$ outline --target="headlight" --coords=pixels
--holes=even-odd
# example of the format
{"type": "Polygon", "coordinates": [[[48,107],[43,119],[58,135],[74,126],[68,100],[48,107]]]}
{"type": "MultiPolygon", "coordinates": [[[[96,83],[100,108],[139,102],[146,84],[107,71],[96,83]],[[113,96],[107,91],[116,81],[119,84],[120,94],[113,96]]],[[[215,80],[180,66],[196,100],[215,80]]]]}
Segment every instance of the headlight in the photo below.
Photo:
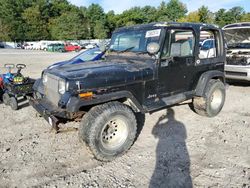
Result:
{"type": "Polygon", "coordinates": [[[44,83],[46,83],[48,79],[47,74],[43,74],[42,81],[44,83]]]}
{"type": "Polygon", "coordinates": [[[68,81],[66,84],[65,80],[59,80],[58,91],[60,94],[64,94],[68,89],[68,81]]]}

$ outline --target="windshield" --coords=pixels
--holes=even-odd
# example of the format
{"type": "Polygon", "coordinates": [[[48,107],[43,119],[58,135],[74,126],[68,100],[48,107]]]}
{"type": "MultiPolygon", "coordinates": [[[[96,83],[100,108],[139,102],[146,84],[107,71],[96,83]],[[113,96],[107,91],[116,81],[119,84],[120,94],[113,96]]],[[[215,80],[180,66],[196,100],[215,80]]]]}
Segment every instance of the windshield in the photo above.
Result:
{"type": "Polygon", "coordinates": [[[113,34],[112,37],[110,47],[110,51],[123,52],[128,52],[126,51],[133,52],[147,52],[147,45],[151,42],[155,42],[159,43],[161,29],[156,29],[154,30],[135,30],[118,32],[113,34]]]}
{"type": "Polygon", "coordinates": [[[82,61],[90,61],[92,60],[97,56],[102,53],[100,49],[98,48],[93,49],[87,50],[77,56],[72,59],[72,60],[76,60],[80,59],[82,61]]]}
{"type": "Polygon", "coordinates": [[[240,28],[238,29],[232,29],[224,30],[227,46],[230,48],[250,48],[250,28],[240,28]]]}

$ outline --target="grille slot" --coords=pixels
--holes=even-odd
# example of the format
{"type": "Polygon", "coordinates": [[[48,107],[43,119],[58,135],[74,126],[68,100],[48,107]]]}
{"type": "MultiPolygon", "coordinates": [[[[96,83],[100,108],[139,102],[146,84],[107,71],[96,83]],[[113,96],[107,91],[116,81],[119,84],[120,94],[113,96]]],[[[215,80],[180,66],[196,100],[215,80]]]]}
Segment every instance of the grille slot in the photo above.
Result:
{"type": "Polygon", "coordinates": [[[56,76],[51,74],[47,74],[47,83],[45,85],[45,95],[48,100],[57,106],[60,99],[60,94],[58,93],[58,89],[59,77],[56,76]]]}
{"type": "Polygon", "coordinates": [[[238,76],[242,76],[246,77],[247,75],[247,73],[245,72],[237,72],[229,71],[225,71],[226,75],[238,76]]]}

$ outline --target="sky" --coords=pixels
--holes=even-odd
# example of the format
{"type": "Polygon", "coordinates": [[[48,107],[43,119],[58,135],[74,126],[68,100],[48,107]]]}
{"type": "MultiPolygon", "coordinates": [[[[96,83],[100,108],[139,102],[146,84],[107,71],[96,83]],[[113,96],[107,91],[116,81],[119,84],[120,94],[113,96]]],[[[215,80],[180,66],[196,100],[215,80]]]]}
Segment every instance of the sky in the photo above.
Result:
{"type": "MultiPolygon", "coordinates": [[[[86,7],[93,3],[99,4],[103,7],[105,12],[107,12],[110,10],[114,10],[116,14],[117,13],[121,13],[125,10],[135,6],[144,6],[148,5],[155,6],[155,7],[159,6],[162,1],[163,0],[111,0],[68,0],[73,4],[74,4],[78,6],[86,6],[86,7]]],[[[214,12],[221,8],[228,9],[229,9],[235,6],[241,6],[246,10],[244,11],[250,12],[250,0],[181,0],[181,2],[185,3],[187,6],[189,12],[192,11],[196,10],[203,5],[207,6],[212,12],[214,12]]],[[[165,0],[166,3],[169,0],[165,0]]]]}

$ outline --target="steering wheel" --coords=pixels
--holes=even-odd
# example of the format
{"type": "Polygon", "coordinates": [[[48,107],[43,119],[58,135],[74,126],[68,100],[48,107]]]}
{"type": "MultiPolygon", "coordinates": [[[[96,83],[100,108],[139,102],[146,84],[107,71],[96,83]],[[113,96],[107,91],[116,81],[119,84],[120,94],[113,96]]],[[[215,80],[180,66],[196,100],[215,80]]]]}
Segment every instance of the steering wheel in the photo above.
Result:
{"type": "Polygon", "coordinates": [[[18,69],[22,69],[26,68],[26,65],[24,64],[17,64],[16,67],[18,69]]]}

